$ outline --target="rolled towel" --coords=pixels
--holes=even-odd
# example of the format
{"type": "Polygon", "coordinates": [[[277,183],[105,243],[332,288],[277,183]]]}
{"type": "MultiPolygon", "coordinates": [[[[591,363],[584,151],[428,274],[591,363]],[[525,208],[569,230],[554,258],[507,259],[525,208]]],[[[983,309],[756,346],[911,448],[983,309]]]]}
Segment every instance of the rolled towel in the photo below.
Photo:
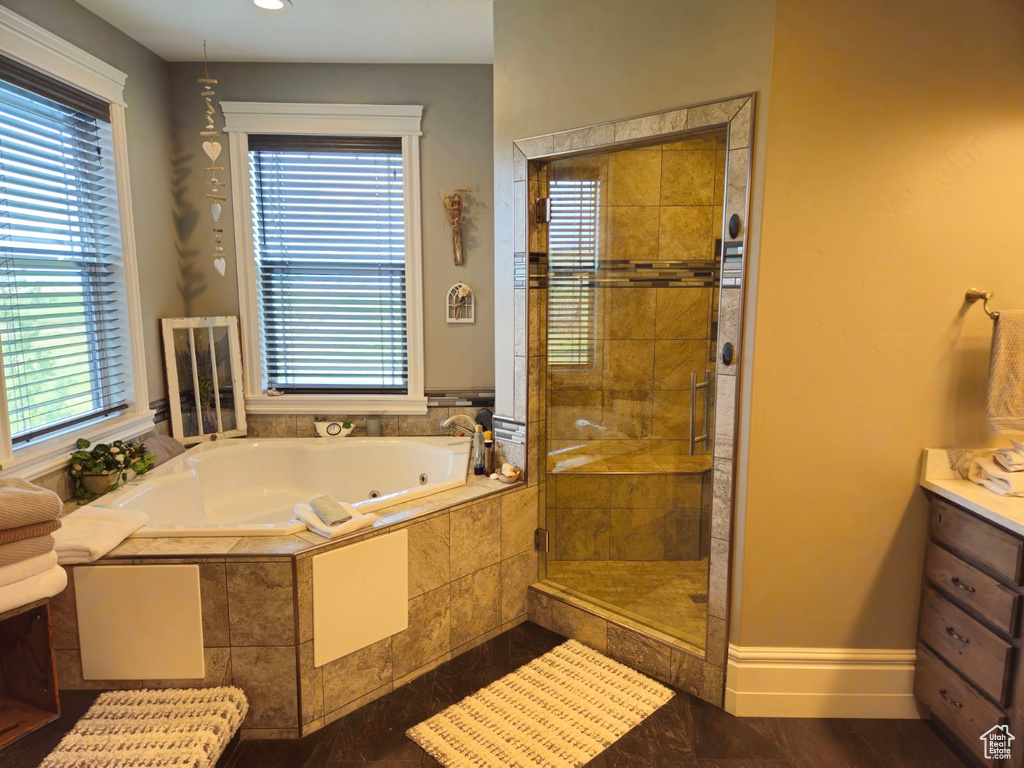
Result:
{"type": "Polygon", "coordinates": [[[1024,473],[1005,472],[991,458],[983,457],[974,459],[971,464],[969,472],[969,479],[974,482],[1001,496],[1024,496],[1024,473]]]}
{"type": "Polygon", "coordinates": [[[149,520],[149,516],[141,512],[122,509],[105,509],[97,507],[83,507],[62,518],[62,527],[52,535],[60,564],[71,564],[93,562],[108,553],[149,520]]]}
{"type": "Polygon", "coordinates": [[[58,564],[55,550],[51,550],[45,554],[37,555],[7,566],[0,567],[0,587],[26,579],[51,569],[58,564]]]}
{"type": "Polygon", "coordinates": [[[53,535],[46,535],[11,543],[0,545],[0,567],[13,564],[54,550],[55,542],[53,535]]]}
{"type": "Polygon", "coordinates": [[[51,521],[57,518],[63,508],[63,503],[58,495],[52,491],[47,490],[20,478],[0,478],[0,529],[16,528],[51,521]]]}
{"type": "Polygon", "coordinates": [[[1024,456],[1013,449],[1001,449],[994,452],[993,457],[994,462],[1003,470],[1007,472],[1020,472],[1024,471],[1024,456]]]}
{"type": "Polygon", "coordinates": [[[294,514],[297,519],[304,523],[310,531],[328,539],[334,539],[354,532],[370,526],[378,519],[374,513],[361,514],[353,517],[346,522],[335,526],[327,526],[312,510],[309,504],[297,504],[294,508],[294,514]]]}
{"type": "Polygon", "coordinates": [[[359,511],[349,503],[338,502],[329,495],[322,495],[310,500],[309,506],[313,513],[317,515],[324,524],[331,527],[342,524],[359,515],[359,511]]]}
{"type": "Polygon", "coordinates": [[[61,527],[59,519],[5,530],[0,530],[0,545],[24,540],[46,535],[52,533],[61,527]]]}
{"type": "Polygon", "coordinates": [[[58,565],[54,565],[46,571],[19,581],[0,587],[0,613],[4,613],[34,602],[54,596],[64,590],[67,584],[67,573],[58,565]]]}

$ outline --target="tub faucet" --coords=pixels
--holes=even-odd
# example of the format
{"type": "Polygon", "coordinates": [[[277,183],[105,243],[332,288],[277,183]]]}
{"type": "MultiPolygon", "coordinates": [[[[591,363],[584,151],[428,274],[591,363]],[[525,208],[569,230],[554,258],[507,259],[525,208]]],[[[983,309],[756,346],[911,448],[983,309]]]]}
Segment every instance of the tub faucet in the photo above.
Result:
{"type": "Polygon", "coordinates": [[[459,421],[461,420],[471,425],[468,430],[469,434],[474,434],[477,424],[473,418],[465,414],[457,414],[443,420],[440,424],[440,428],[446,433],[453,434],[459,428],[465,429],[464,424],[459,421]]]}

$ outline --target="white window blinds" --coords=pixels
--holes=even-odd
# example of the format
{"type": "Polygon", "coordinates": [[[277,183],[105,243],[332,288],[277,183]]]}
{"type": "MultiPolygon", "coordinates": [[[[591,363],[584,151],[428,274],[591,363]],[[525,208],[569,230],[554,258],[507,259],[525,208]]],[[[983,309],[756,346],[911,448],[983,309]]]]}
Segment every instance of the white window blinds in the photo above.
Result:
{"type": "Polygon", "coordinates": [[[548,261],[549,283],[548,310],[548,359],[550,366],[591,367],[596,361],[596,290],[595,283],[599,249],[600,183],[595,179],[563,179],[550,181],[549,188],[551,215],[549,230],[548,261]]]}
{"type": "Polygon", "coordinates": [[[395,394],[408,392],[403,156],[401,138],[249,135],[249,150],[254,248],[259,291],[261,336],[266,388],[286,392],[374,393],[395,394]]]}
{"type": "Polygon", "coordinates": [[[108,104],[4,60],[0,60],[0,343],[12,441],[16,446],[76,424],[105,417],[128,407],[127,396],[129,370],[123,268],[108,104]]]}

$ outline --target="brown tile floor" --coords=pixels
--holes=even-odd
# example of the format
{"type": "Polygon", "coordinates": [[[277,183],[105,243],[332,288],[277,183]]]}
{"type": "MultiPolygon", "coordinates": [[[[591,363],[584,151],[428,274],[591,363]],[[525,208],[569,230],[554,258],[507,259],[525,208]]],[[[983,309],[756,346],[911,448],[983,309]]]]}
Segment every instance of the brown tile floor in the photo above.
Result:
{"type": "Polygon", "coordinates": [[[694,561],[547,561],[547,581],[566,588],[599,606],[678,638],[700,649],[705,647],[708,559],[694,561]]]}
{"type": "MultiPolygon", "coordinates": [[[[968,766],[925,721],[779,719],[757,718],[738,719],[684,693],[680,694],[592,761],[587,768],[964,768],[968,766]]],[[[232,744],[217,768],[341,768],[345,766],[408,768],[439,765],[403,735],[406,729],[495,680],[561,642],[562,638],[529,623],[511,630],[307,738],[299,741],[252,741],[232,744]]],[[[0,752],[2,768],[34,768],[72,726],[96,695],[92,692],[68,692],[61,696],[65,712],[61,719],[0,752]]]]}

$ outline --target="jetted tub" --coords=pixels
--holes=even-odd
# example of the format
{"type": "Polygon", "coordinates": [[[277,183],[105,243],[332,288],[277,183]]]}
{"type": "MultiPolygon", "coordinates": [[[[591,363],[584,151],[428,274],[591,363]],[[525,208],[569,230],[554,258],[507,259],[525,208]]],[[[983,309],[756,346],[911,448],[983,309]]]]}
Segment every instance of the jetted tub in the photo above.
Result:
{"type": "Polygon", "coordinates": [[[233,439],[203,443],[97,500],[91,507],[138,510],[149,515],[151,521],[132,535],[136,537],[249,536],[294,534],[306,528],[293,518],[294,505],[326,493],[365,512],[376,512],[390,506],[466,484],[472,440],[450,437],[346,438],[233,439]]]}

